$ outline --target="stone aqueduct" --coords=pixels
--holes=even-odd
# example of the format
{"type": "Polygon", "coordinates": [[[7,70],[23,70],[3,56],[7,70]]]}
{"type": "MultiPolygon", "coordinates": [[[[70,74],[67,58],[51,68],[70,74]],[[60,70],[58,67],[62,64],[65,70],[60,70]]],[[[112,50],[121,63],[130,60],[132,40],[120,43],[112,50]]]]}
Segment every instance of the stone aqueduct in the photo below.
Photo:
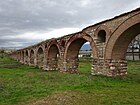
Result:
{"type": "Polygon", "coordinates": [[[83,29],[82,31],[68,35],[58,38],[54,38],[50,39],[29,47],[15,51],[11,55],[12,58],[25,64],[27,64],[33,66],[37,66],[45,70],[57,70],[61,72],[65,72],[76,73],[78,72],[77,67],[78,69],[78,54],[81,47],[85,42],[89,42],[91,46],[93,55],[93,60],[91,68],[91,74],[94,75],[118,76],[123,76],[127,74],[127,62],[125,59],[125,54],[129,44],[136,36],[140,34],[140,8],[138,8],[132,11],[102,22],[90,26],[83,29]]]}

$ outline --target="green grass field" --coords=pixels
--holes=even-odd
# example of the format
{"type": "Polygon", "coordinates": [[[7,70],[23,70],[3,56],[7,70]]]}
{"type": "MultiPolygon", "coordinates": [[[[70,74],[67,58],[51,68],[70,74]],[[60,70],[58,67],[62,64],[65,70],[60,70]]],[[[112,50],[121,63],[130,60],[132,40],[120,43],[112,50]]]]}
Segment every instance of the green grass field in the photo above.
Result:
{"type": "Polygon", "coordinates": [[[124,79],[116,78],[111,78],[103,76],[94,76],[90,75],[90,63],[86,62],[87,63],[80,63],[79,71],[82,73],[78,74],[74,74],[60,73],[56,71],[52,72],[49,72],[41,70],[35,67],[30,67],[26,65],[23,65],[12,60],[9,57],[5,56],[4,58],[0,58],[0,105],[140,105],[140,61],[132,62],[128,62],[128,74],[124,79]]]}

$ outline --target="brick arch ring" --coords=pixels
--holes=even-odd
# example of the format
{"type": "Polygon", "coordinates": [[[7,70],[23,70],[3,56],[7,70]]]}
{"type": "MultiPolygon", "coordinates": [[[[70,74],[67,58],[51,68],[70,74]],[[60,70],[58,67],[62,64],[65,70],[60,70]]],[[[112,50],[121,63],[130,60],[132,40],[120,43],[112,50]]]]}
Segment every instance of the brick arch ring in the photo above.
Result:
{"type": "Polygon", "coordinates": [[[64,59],[66,59],[67,55],[67,53],[68,49],[72,42],[78,39],[84,39],[88,42],[89,42],[92,49],[92,53],[94,54],[94,59],[98,59],[98,55],[96,45],[92,37],[89,35],[83,32],[79,33],[74,35],[67,41],[65,50],[64,55],[64,59]]]}
{"type": "Polygon", "coordinates": [[[112,59],[112,57],[113,49],[116,43],[117,39],[119,39],[120,35],[121,37],[125,31],[131,27],[132,27],[137,24],[140,24],[140,13],[139,13],[137,14],[136,14],[132,16],[126,20],[120,25],[118,27],[113,33],[110,37],[105,48],[105,58],[108,59],[112,59]],[[110,41],[113,39],[115,41],[110,41]]]}
{"type": "Polygon", "coordinates": [[[54,40],[50,42],[46,48],[47,49],[45,49],[47,54],[46,54],[48,57],[48,53],[52,45],[56,45],[58,49],[60,55],[61,50],[60,49],[59,42],[58,44],[57,40],[54,40]]]}

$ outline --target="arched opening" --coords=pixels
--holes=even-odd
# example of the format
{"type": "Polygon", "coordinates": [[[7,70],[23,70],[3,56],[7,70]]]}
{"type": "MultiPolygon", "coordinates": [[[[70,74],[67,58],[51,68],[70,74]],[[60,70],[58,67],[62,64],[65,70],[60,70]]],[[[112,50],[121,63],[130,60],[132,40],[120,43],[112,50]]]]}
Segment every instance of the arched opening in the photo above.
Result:
{"type": "Polygon", "coordinates": [[[140,24],[139,22],[138,24],[136,24],[132,26],[123,32],[118,38],[115,42],[114,46],[113,46],[111,58],[114,59],[125,59],[127,50],[129,45],[134,38],[140,34],[140,28],[139,30],[140,24]]]}
{"type": "Polygon", "coordinates": [[[100,30],[98,33],[98,39],[100,43],[106,42],[106,31],[104,30],[100,30]]]}
{"type": "Polygon", "coordinates": [[[44,56],[43,49],[40,47],[37,52],[37,65],[40,67],[44,66],[43,65],[44,56]]]}
{"type": "Polygon", "coordinates": [[[20,52],[17,52],[17,61],[20,61],[20,52]]]}
{"type": "Polygon", "coordinates": [[[58,66],[58,62],[60,54],[59,55],[59,50],[56,44],[52,44],[54,45],[51,45],[48,51],[47,60],[48,69],[51,70],[58,70],[59,69],[58,66]]]}
{"type": "Polygon", "coordinates": [[[32,49],[30,52],[30,63],[33,64],[34,64],[34,51],[32,49]]]}
{"type": "Polygon", "coordinates": [[[85,74],[89,75],[91,73],[90,70],[91,72],[91,67],[93,59],[93,55],[91,46],[89,42],[85,42],[87,43],[84,43],[81,47],[79,51],[78,57],[79,67],[78,65],[78,70],[80,74],[85,74]]]}
{"type": "Polygon", "coordinates": [[[28,55],[29,57],[28,52],[26,49],[25,54],[25,64],[28,64],[28,55]]]}
{"type": "Polygon", "coordinates": [[[24,61],[24,51],[22,51],[21,54],[21,60],[23,64],[24,61]]]}
{"type": "Polygon", "coordinates": [[[19,51],[18,56],[19,54],[18,61],[21,61],[21,52],[20,53],[19,51]]]}
{"type": "Polygon", "coordinates": [[[68,71],[74,73],[72,72],[77,72],[77,69],[79,73],[84,74],[82,73],[86,74],[90,74],[91,67],[91,63],[93,58],[92,59],[93,55],[92,50],[90,46],[92,46],[88,43],[87,42],[89,41],[83,38],[79,38],[71,42],[67,49],[66,56],[67,67],[68,71]],[[89,47],[89,49],[86,48],[86,49],[83,47],[89,47]]]}
{"type": "Polygon", "coordinates": [[[22,60],[22,52],[20,52],[20,63],[22,60]]]}

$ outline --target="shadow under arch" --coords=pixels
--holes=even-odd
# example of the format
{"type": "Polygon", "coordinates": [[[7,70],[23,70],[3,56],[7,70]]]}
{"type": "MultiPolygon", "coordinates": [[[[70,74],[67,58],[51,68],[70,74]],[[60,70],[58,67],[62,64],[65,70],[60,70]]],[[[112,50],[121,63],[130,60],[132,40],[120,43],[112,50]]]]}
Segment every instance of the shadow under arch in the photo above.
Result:
{"type": "Polygon", "coordinates": [[[25,58],[24,56],[25,61],[24,59],[25,64],[28,64],[29,62],[29,54],[28,50],[25,50],[25,58]]]}
{"type": "Polygon", "coordinates": [[[58,41],[52,41],[48,46],[48,48],[46,49],[47,53],[46,54],[47,58],[46,56],[47,60],[47,66],[48,70],[58,70],[59,69],[58,65],[60,64],[58,64],[60,56],[60,48],[58,43],[56,42],[58,41]]]}
{"type": "Polygon", "coordinates": [[[44,61],[44,51],[42,47],[40,47],[42,46],[38,47],[37,52],[37,66],[41,67],[39,68],[43,67],[44,64],[43,59],[44,61]]]}
{"type": "Polygon", "coordinates": [[[30,61],[31,65],[34,65],[35,53],[33,49],[31,49],[30,52],[30,61]]]}

